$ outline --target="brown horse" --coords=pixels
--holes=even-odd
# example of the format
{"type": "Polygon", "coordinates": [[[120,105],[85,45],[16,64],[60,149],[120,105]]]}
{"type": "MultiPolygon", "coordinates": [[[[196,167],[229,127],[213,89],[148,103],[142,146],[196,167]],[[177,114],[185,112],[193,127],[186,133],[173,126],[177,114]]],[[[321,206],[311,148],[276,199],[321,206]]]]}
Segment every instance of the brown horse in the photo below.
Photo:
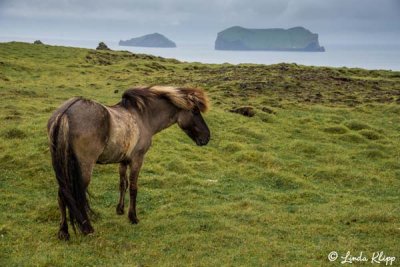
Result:
{"type": "Polygon", "coordinates": [[[129,182],[130,196],[130,204],[128,216],[131,223],[135,224],[139,222],[136,213],[137,179],[145,154],[151,146],[152,136],[175,123],[199,146],[206,145],[210,138],[210,132],[201,114],[208,109],[208,100],[203,90],[190,88],[180,88],[160,86],[153,86],[129,89],[125,91],[120,102],[113,106],[106,106],[99,103],[81,98],[73,98],[67,101],[53,113],[47,124],[53,166],[59,187],[58,194],[58,201],[61,214],[61,221],[58,235],[59,239],[69,240],[69,235],[66,214],[68,208],[71,225],[75,228],[75,223],[83,234],[88,234],[94,231],[89,219],[90,209],[86,194],[93,168],[96,163],[102,164],[119,163],[120,187],[120,196],[116,211],[120,215],[124,213],[124,198],[128,185],[127,170],[130,166],[129,182]]]}

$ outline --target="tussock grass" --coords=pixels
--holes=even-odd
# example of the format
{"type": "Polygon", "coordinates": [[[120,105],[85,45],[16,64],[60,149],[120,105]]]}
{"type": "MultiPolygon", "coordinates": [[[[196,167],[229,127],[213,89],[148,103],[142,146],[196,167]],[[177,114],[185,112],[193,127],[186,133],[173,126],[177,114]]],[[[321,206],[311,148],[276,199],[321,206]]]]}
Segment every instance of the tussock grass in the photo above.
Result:
{"type": "Polygon", "coordinates": [[[27,136],[24,131],[21,130],[16,128],[12,128],[3,132],[2,137],[8,139],[22,139],[27,137],[27,136]]]}
{"type": "Polygon", "coordinates": [[[370,140],[377,140],[382,138],[382,136],[380,134],[373,130],[369,130],[363,129],[365,130],[360,130],[362,131],[358,132],[366,138],[370,140]]]}
{"type": "Polygon", "coordinates": [[[332,126],[324,128],[324,132],[335,134],[343,134],[347,132],[347,129],[345,127],[341,126],[332,126]]]}
{"type": "Polygon", "coordinates": [[[232,65],[228,64],[216,65],[180,62],[176,60],[125,52],[105,51],[16,43],[2,43],[0,47],[0,119],[0,176],[0,266],[283,266],[324,266],[328,264],[327,256],[330,251],[374,252],[379,251],[398,257],[400,232],[399,193],[400,183],[399,106],[396,101],[400,87],[400,74],[389,71],[370,71],[359,69],[307,67],[294,64],[258,65],[248,64],[232,65]],[[212,104],[211,111],[204,115],[213,135],[208,146],[198,148],[176,125],[155,136],[139,178],[138,215],[141,220],[138,225],[130,225],[126,216],[116,216],[115,209],[118,199],[118,165],[97,165],[94,171],[90,189],[93,196],[91,203],[98,216],[94,223],[96,233],[91,236],[72,236],[68,243],[58,241],[56,235],[58,227],[57,189],[47,144],[46,123],[52,111],[68,98],[79,95],[110,105],[118,102],[123,91],[133,85],[160,84],[203,87],[208,91],[212,104]],[[234,107],[253,106],[257,114],[251,118],[228,112],[234,107]]]}
{"type": "Polygon", "coordinates": [[[346,127],[347,127],[352,130],[359,131],[357,130],[369,129],[371,128],[368,124],[354,120],[349,121],[345,122],[346,127]]]}

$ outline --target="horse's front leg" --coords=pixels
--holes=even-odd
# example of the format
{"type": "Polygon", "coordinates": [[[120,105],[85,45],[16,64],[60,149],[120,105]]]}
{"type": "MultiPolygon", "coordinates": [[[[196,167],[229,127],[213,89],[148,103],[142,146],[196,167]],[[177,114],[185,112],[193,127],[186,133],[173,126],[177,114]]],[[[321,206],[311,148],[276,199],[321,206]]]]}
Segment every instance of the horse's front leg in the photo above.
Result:
{"type": "Polygon", "coordinates": [[[131,223],[136,225],[139,221],[136,214],[136,202],[137,192],[138,188],[137,183],[139,172],[141,168],[143,161],[143,156],[139,156],[141,157],[135,157],[130,166],[130,174],[129,179],[130,185],[129,190],[130,188],[130,204],[128,216],[131,223]]]}
{"type": "Polygon", "coordinates": [[[120,191],[120,195],[119,202],[116,208],[116,212],[118,215],[122,215],[124,212],[124,207],[125,195],[128,185],[128,181],[126,173],[127,171],[127,166],[129,166],[125,163],[120,163],[119,169],[120,181],[119,187],[120,191]]]}

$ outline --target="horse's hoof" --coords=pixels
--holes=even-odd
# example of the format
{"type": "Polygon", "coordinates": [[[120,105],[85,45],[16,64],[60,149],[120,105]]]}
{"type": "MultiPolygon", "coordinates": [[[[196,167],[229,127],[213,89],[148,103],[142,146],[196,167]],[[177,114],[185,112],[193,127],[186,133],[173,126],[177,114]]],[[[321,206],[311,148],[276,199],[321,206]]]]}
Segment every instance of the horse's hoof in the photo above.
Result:
{"type": "Polygon", "coordinates": [[[69,233],[62,230],[61,229],[58,233],[58,239],[60,240],[67,241],[71,238],[70,237],[69,233]]]}
{"type": "Polygon", "coordinates": [[[124,208],[119,205],[116,207],[116,213],[119,215],[123,215],[124,213],[124,208]]]}
{"type": "Polygon", "coordinates": [[[94,231],[93,227],[89,224],[85,224],[82,229],[82,233],[85,235],[89,235],[88,234],[94,233],[94,231]]]}
{"type": "Polygon", "coordinates": [[[138,224],[139,223],[139,219],[135,216],[137,215],[129,214],[129,216],[128,216],[131,223],[134,224],[138,224]]]}
{"type": "Polygon", "coordinates": [[[133,218],[135,219],[130,219],[131,223],[134,224],[138,224],[139,223],[139,219],[137,218],[133,218]]]}

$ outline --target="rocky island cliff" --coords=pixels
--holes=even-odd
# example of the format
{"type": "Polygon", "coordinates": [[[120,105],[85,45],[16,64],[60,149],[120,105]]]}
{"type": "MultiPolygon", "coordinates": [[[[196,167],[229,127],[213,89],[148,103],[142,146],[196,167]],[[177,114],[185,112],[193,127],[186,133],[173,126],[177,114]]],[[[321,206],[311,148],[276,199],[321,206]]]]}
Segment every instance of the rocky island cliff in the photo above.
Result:
{"type": "Polygon", "coordinates": [[[319,52],[323,52],[325,51],[324,47],[319,45],[318,35],[302,27],[296,27],[288,29],[272,28],[274,29],[249,29],[237,26],[220,31],[215,42],[215,50],[252,50],[287,51],[298,51],[319,52]]]}
{"type": "Polygon", "coordinates": [[[150,34],[124,41],[120,39],[119,45],[122,46],[128,46],[147,47],[168,48],[172,48],[176,47],[176,44],[172,41],[164,36],[164,35],[157,33],[152,33],[154,34],[150,34]]]}

